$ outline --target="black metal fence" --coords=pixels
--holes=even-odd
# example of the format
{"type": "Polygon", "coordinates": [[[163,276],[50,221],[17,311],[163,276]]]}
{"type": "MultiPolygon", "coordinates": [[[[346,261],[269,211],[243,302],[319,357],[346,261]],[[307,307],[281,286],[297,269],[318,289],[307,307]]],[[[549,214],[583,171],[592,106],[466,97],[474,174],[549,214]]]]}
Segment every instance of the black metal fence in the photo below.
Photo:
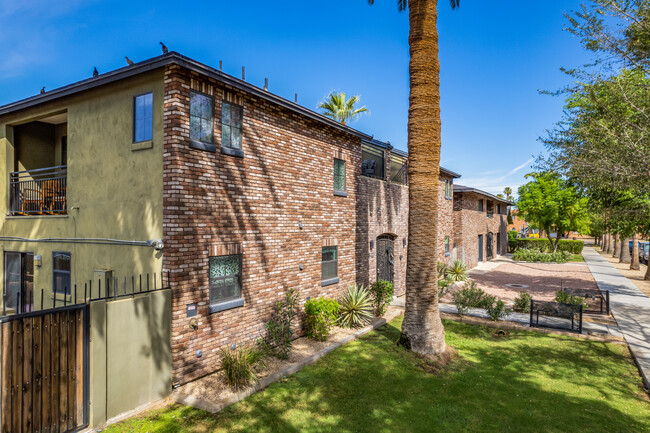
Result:
{"type": "Polygon", "coordinates": [[[582,333],[583,313],[583,304],[567,304],[555,302],[531,300],[530,315],[530,327],[541,327],[575,331],[582,333]]]}
{"type": "Polygon", "coordinates": [[[2,316],[10,316],[22,312],[33,312],[54,309],[83,304],[93,301],[115,299],[125,297],[132,297],[139,294],[152,292],[169,288],[169,271],[166,275],[162,273],[152,273],[133,275],[129,278],[101,278],[94,280],[90,280],[82,285],[73,284],[71,288],[65,287],[61,293],[54,293],[50,290],[40,289],[40,299],[35,302],[34,292],[26,292],[21,296],[21,292],[17,292],[16,309],[7,310],[6,302],[3,303],[2,316]],[[52,293],[52,306],[44,300],[52,293]],[[163,275],[166,280],[163,282],[163,275]]]}
{"type": "Polygon", "coordinates": [[[58,214],[67,212],[67,165],[39,169],[20,171],[10,173],[10,211],[12,215],[58,214]]]}
{"type": "Polygon", "coordinates": [[[597,289],[574,289],[566,288],[564,289],[570,296],[577,296],[583,298],[586,306],[584,309],[584,313],[610,315],[610,299],[609,290],[601,291],[597,289]]]}

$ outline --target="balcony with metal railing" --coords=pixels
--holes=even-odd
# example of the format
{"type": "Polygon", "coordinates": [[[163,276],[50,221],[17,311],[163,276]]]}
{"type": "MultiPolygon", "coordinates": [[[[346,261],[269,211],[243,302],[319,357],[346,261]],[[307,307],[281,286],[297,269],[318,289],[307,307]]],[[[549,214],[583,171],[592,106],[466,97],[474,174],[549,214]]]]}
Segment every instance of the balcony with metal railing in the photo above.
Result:
{"type": "Polygon", "coordinates": [[[67,213],[67,165],[20,171],[10,173],[10,214],[17,216],[42,215],[58,215],[67,213]]]}

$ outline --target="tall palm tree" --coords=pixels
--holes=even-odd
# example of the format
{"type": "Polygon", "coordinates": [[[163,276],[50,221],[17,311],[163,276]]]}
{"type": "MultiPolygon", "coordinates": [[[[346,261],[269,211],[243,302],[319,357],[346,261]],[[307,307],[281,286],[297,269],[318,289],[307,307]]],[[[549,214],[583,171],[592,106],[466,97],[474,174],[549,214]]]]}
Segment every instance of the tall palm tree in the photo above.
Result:
{"type": "MultiPolygon", "coordinates": [[[[428,355],[440,355],[446,351],[444,330],[440,317],[438,299],[437,270],[439,169],[441,144],[439,61],[437,23],[437,0],[397,0],[398,11],[409,10],[410,86],[408,128],[409,225],[407,263],[405,312],[400,342],[404,347],[415,352],[428,355]]],[[[460,0],[450,0],[451,8],[457,8],[460,0]]],[[[374,4],[374,0],[368,0],[369,4],[374,4]]]]}
{"type": "Polygon", "coordinates": [[[370,111],[364,106],[359,108],[355,108],[360,99],[358,95],[351,96],[346,102],[346,92],[331,92],[324,101],[319,104],[318,108],[323,109],[322,114],[333,119],[345,124],[349,121],[356,119],[361,113],[367,113],[370,111]]]}
{"type": "Polygon", "coordinates": [[[505,187],[504,189],[504,193],[506,197],[507,200],[510,201],[512,194],[512,189],[509,187],[505,187]]]}

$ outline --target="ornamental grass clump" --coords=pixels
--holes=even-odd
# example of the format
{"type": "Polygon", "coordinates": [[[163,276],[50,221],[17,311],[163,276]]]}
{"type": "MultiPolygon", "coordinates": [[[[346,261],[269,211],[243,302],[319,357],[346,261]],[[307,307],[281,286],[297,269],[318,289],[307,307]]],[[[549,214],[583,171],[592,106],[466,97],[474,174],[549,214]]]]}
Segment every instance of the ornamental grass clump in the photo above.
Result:
{"type": "Polygon", "coordinates": [[[325,341],[338,318],[340,309],[339,303],[335,300],[322,297],[321,298],[308,300],[305,304],[306,324],[306,333],[308,337],[318,341],[325,341]]]}
{"type": "Polygon", "coordinates": [[[382,316],[386,311],[388,306],[392,302],[394,294],[394,283],[382,280],[378,280],[370,286],[370,294],[372,298],[372,302],[374,307],[375,316],[382,316]]]}
{"type": "Polygon", "coordinates": [[[567,291],[563,290],[559,290],[556,294],[555,301],[556,302],[564,304],[578,305],[582,305],[583,309],[587,309],[588,305],[584,297],[578,296],[574,296],[570,295],[567,291]]]}
{"type": "Polygon", "coordinates": [[[339,299],[340,311],[340,316],[338,321],[340,326],[350,328],[358,328],[370,323],[373,317],[373,308],[372,301],[367,290],[362,286],[357,286],[356,284],[347,288],[347,292],[339,299]]]}
{"type": "Polygon", "coordinates": [[[264,353],[254,346],[239,346],[234,349],[230,348],[221,350],[219,355],[227,384],[236,389],[239,389],[257,381],[256,367],[265,368],[264,357],[264,353]]]}

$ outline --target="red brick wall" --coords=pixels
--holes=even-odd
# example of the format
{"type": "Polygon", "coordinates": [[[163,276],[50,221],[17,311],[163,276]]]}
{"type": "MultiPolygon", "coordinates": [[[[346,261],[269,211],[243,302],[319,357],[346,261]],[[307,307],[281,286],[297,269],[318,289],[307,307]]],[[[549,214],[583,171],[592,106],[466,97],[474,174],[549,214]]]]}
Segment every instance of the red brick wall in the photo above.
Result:
{"type": "Polygon", "coordinates": [[[457,258],[462,260],[471,268],[478,265],[478,235],[483,234],[483,260],[487,260],[486,250],[487,240],[487,234],[491,232],[494,234],[493,243],[493,253],[501,255],[507,253],[507,207],[501,203],[501,214],[497,214],[497,203],[494,201],[494,212],[492,217],[487,217],[487,197],[473,192],[454,192],[453,212],[454,240],[457,246],[456,251],[457,258]],[[484,199],[484,207],[482,212],[477,211],[479,198],[484,199]],[[501,250],[497,252],[497,233],[501,233],[501,250]]]}
{"type": "Polygon", "coordinates": [[[164,269],[170,271],[173,293],[172,340],[174,384],[180,384],[214,371],[218,366],[218,350],[232,344],[250,343],[260,336],[274,304],[292,287],[298,292],[302,303],[308,297],[337,295],[347,286],[356,282],[356,269],[363,260],[359,255],[360,234],[357,230],[357,179],[361,166],[360,139],[308,119],[248,94],[240,93],[216,81],[174,65],[165,71],[164,194],[164,269]],[[210,314],[208,310],[208,260],[211,250],[242,250],[242,293],[246,304],[242,307],[210,314]],[[189,100],[191,87],[214,96],[215,138],[217,153],[189,148],[189,100]],[[238,158],[220,153],[220,110],[224,92],[230,92],[243,99],[244,113],[242,148],[246,157],[238,158]],[[339,283],[321,288],[321,247],[326,243],[337,243],[339,283]],[[347,197],[333,196],[333,155],[342,152],[347,162],[347,197]],[[190,328],[186,312],[187,304],[198,304],[198,330],[190,328]],[[202,351],[202,358],[196,358],[197,349],[202,351]]]}

